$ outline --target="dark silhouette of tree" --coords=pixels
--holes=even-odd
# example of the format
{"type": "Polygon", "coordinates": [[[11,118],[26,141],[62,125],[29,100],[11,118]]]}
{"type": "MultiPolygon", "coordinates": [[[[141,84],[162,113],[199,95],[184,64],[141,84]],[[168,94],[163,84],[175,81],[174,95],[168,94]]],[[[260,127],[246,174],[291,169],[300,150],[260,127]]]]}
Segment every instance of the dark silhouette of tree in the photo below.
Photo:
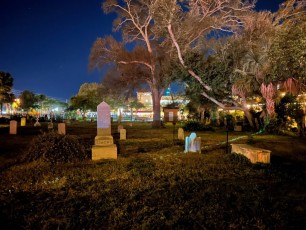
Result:
{"type": "Polygon", "coordinates": [[[5,72],[1,71],[0,72],[0,99],[1,115],[2,113],[2,108],[4,103],[7,103],[12,102],[12,101],[14,98],[13,94],[11,92],[13,86],[13,82],[14,80],[10,73],[5,72]]]}

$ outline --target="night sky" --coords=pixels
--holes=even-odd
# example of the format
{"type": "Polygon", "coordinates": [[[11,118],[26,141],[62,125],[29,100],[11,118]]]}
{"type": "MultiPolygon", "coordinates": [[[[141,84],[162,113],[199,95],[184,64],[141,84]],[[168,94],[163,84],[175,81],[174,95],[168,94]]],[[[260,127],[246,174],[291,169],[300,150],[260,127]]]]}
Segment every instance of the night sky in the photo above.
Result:
{"type": "MultiPolygon", "coordinates": [[[[30,90],[36,93],[43,94],[58,99],[65,100],[76,94],[83,83],[88,82],[100,82],[104,72],[95,71],[91,73],[88,70],[88,59],[91,47],[96,38],[105,36],[112,33],[112,22],[116,15],[112,14],[108,15],[104,15],[101,9],[102,0],[0,0],[0,71],[10,72],[14,79],[14,92],[17,93],[24,90],[30,90]]],[[[259,0],[257,4],[257,9],[266,9],[275,11],[283,0],[259,0]]]]}

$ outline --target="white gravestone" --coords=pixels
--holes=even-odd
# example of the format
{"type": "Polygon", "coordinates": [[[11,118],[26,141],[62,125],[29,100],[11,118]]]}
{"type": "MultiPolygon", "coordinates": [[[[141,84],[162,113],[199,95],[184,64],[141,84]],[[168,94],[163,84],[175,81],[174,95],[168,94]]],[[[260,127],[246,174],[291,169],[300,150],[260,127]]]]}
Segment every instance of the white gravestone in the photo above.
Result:
{"type": "Polygon", "coordinates": [[[185,140],[185,151],[184,151],[185,153],[190,152],[201,152],[201,138],[196,136],[196,133],[192,132],[194,133],[191,133],[189,137],[187,136],[185,140]]]}
{"type": "Polygon", "coordinates": [[[113,138],[111,135],[111,125],[110,106],[105,102],[101,102],[97,107],[97,135],[95,138],[95,144],[92,148],[92,160],[109,159],[117,159],[117,148],[115,144],[113,142],[113,138]]]}
{"type": "Polygon", "coordinates": [[[9,134],[17,134],[17,121],[13,120],[11,120],[10,123],[10,127],[9,134]]]}
{"type": "Polygon", "coordinates": [[[178,139],[180,140],[184,140],[185,139],[184,135],[184,131],[183,128],[179,128],[178,131],[178,139]]]}
{"type": "Polygon", "coordinates": [[[58,126],[58,134],[66,135],[66,124],[64,123],[59,123],[58,126]]]}
{"type": "Polygon", "coordinates": [[[122,129],[124,128],[120,129],[120,140],[126,140],[126,129],[122,129]]]}

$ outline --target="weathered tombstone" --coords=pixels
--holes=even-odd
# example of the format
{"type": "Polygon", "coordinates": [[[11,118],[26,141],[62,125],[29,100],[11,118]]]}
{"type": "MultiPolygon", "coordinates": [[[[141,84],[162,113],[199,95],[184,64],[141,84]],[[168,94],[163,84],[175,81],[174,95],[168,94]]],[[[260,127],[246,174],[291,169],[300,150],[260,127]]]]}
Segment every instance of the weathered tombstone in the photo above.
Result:
{"type": "Polygon", "coordinates": [[[124,128],[120,129],[120,140],[126,140],[126,129],[122,129],[124,128]]]}
{"type": "Polygon", "coordinates": [[[11,120],[10,123],[10,127],[9,134],[17,134],[17,121],[13,120],[11,120]]]}
{"type": "Polygon", "coordinates": [[[178,131],[178,139],[180,140],[184,140],[185,139],[184,132],[183,128],[179,128],[178,131]]]}
{"type": "Polygon", "coordinates": [[[65,123],[59,123],[58,126],[58,134],[66,135],[66,127],[65,123]]]}
{"type": "Polygon", "coordinates": [[[119,125],[118,128],[118,133],[120,133],[120,130],[124,128],[123,125],[119,125]]]}
{"type": "Polygon", "coordinates": [[[26,119],[27,118],[23,117],[21,119],[21,126],[26,126],[26,119]]]}
{"type": "Polygon", "coordinates": [[[197,139],[196,134],[196,133],[192,132],[194,133],[191,133],[189,137],[187,136],[185,140],[185,151],[184,151],[185,153],[190,152],[201,152],[201,139],[199,136],[197,139]]]}
{"type": "Polygon", "coordinates": [[[101,102],[97,107],[97,135],[95,138],[95,144],[92,148],[92,160],[109,159],[117,159],[117,148],[115,144],[113,144],[113,138],[111,135],[111,125],[110,106],[105,102],[101,102]]]}

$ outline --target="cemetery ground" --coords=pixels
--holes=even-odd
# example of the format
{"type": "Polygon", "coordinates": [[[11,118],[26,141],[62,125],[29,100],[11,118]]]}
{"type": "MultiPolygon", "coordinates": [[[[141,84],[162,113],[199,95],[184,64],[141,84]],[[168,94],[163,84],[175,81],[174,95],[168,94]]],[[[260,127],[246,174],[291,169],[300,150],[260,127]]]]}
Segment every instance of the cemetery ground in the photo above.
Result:
{"type": "MultiPolygon", "coordinates": [[[[116,124],[112,124],[112,134],[118,149],[118,160],[87,161],[75,163],[52,164],[38,160],[30,162],[23,161],[24,152],[28,149],[32,139],[43,132],[48,132],[47,124],[42,123],[42,127],[18,127],[18,135],[9,135],[8,127],[0,128],[0,225],[2,229],[133,229],[156,229],[160,228],[193,229],[306,229],[306,138],[270,135],[253,135],[243,132],[229,132],[229,139],[240,137],[235,143],[246,143],[272,151],[270,164],[252,164],[243,156],[227,153],[225,148],[226,134],[224,129],[196,132],[202,139],[202,153],[184,153],[184,142],[176,139],[178,123],[175,128],[169,123],[164,129],[152,129],[149,123],[133,123],[133,127],[126,123],[122,123],[127,132],[127,140],[120,140],[116,124]]],[[[96,123],[77,122],[72,124],[67,124],[67,134],[76,136],[89,155],[96,135],[96,123]]]]}

